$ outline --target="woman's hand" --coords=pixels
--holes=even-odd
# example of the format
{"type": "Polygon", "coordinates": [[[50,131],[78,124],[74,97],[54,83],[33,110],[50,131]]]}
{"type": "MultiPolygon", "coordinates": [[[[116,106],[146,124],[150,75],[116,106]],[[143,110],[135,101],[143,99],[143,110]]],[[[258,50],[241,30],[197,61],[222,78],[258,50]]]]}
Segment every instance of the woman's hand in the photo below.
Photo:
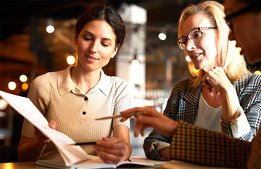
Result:
{"type": "Polygon", "coordinates": [[[125,121],[127,119],[133,116],[136,122],[134,128],[134,134],[136,138],[140,133],[143,137],[144,135],[144,129],[148,127],[152,127],[153,128],[162,134],[168,136],[168,137],[171,136],[175,129],[178,125],[179,123],[158,112],[155,108],[150,106],[151,107],[138,107],[132,108],[122,112],[121,113],[122,118],[121,121],[125,121]]]}
{"type": "MultiPolygon", "coordinates": [[[[51,140],[44,135],[43,136],[42,132],[35,127],[34,126],[35,131],[34,133],[38,142],[45,144],[50,142],[51,140]]],[[[57,127],[56,121],[52,120],[51,119],[48,123],[49,127],[53,129],[56,129],[57,127]]]]}
{"type": "Polygon", "coordinates": [[[223,90],[227,90],[231,88],[232,84],[225,73],[224,69],[220,67],[214,67],[214,68],[206,72],[202,79],[202,85],[207,87],[208,89],[213,90],[217,92],[222,92],[223,90]]]}
{"type": "Polygon", "coordinates": [[[207,87],[209,90],[214,91],[220,93],[222,101],[222,119],[225,121],[230,121],[238,117],[240,115],[235,113],[237,112],[237,111],[240,106],[237,94],[235,88],[226,75],[223,68],[219,67],[214,67],[213,69],[205,73],[205,74],[202,79],[202,85],[207,87]]]}
{"type": "Polygon", "coordinates": [[[95,149],[100,158],[106,163],[114,163],[116,164],[120,162],[125,160],[125,155],[128,149],[128,144],[114,137],[106,137],[108,138],[103,138],[100,140],[96,142],[95,149]]]}
{"type": "MultiPolygon", "coordinates": [[[[35,131],[34,133],[36,137],[37,138],[32,138],[21,136],[18,151],[18,161],[36,161],[42,153],[46,144],[50,142],[50,139],[49,139],[45,136],[35,127],[35,131]]],[[[52,121],[49,121],[49,127],[55,129],[57,128],[56,122],[54,120],[50,120],[52,121]]]]}

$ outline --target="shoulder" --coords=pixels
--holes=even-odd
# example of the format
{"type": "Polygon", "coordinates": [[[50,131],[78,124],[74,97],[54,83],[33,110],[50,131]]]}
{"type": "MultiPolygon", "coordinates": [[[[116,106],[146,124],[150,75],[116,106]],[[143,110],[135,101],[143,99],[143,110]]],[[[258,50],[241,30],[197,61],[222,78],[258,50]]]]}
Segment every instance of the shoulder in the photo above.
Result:
{"type": "Polygon", "coordinates": [[[191,79],[185,79],[185,80],[178,82],[174,87],[172,91],[172,92],[181,93],[185,93],[187,91],[193,90],[192,82],[191,79]]]}
{"type": "Polygon", "coordinates": [[[45,92],[49,93],[52,89],[53,85],[54,87],[56,82],[57,84],[57,80],[54,80],[58,78],[57,77],[58,72],[48,72],[44,74],[36,77],[32,82],[30,85],[30,89],[29,92],[34,92],[32,93],[38,92],[40,93],[45,92]]]}
{"type": "Polygon", "coordinates": [[[195,105],[196,104],[197,104],[201,91],[201,86],[198,86],[194,87],[193,85],[193,81],[190,79],[186,79],[176,84],[172,90],[170,97],[168,102],[172,104],[172,105],[176,103],[173,102],[178,102],[182,101],[190,103],[195,105]]]}
{"type": "Polygon", "coordinates": [[[41,85],[43,85],[50,82],[51,81],[56,77],[57,77],[58,72],[48,72],[46,73],[36,77],[32,82],[32,85],[36,84],[41,85]]]}
{"type": "Polygon", "coordinates": [[[120,87],[121,85],[121,87],[125,86],[125,87],[129,86],[129,83],[125,80],[119,77],[113,76],[104,75],[104,80],[111,85],[115,87],[120,87]]]}
{"type": "Polygon", "coordinates": [[[112,92],[116,94],[116,95],[122,93],[131,93],[131,88],[128,82],[125,80],[119,77],[113,76],[109,76],[104,74],[102,77],[101,82],[100,88],[101,88],[103,92],[110,93],[112,92]]]}
{"type": "Polygon", "coordinates": [[[256,74],[252,74],[251,78],[250,79],[251,82],[260,86],[261,82],[261,75],[256,74]]]}
{"type": "Polygon", "coordinates": [[[235,83],[235,87],[238,88],[243,88],[245,87],[258,88],[256,87],[260,88],[261,84],[261,75],[259,75],[252,73],[254,74],[250,74],[241,79],[236,82],[235,83]]]}
{"type": "Polygon", "coordinates": [[[174,86],[177,87],[181,87],[186,88],[191,86],[192,84],[192,83],[191,79],[186,79],[184,80],[183,80],[179,82],[174,86]]]}
{"type": "Polygon", "coordinates": [[[257,97],[261,97],[261,76],[256,74],[251,74],[238,81],[234,84],[235,88],[237,92],[240,97],[248,97],[252,98],[256,100],[257,97]]]}

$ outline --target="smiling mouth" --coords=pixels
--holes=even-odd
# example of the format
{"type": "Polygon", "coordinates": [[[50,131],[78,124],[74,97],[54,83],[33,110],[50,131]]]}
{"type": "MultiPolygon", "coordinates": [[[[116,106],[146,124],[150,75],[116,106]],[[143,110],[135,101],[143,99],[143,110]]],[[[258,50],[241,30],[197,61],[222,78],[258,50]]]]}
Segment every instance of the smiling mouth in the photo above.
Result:
{"type": "Polygon", "coordinates": [[[196,61],[197,59],[197,62],[202,53],[198,53],[196,54],[192,54],[190,57],[191,59],[196,61]]]}
{"type": "Polygon", "coordinates": [[[88,59],[95,60],[99,60],[96,58],[92,57],[88,57],[88,59]]]}
{"type": "Polygon", "coordinates": [[[98,58],[88,55],[85,54],[85,57],[89,60],[100,60],[98,58]]]}
{"type": "Polygon", "coordinates": [[[202,55],[204,54],[202,53],[195,53],[191,55],[190,56],[190,57],[196,69],[208,69],[208,65],[209,66],[207,62],[202,55]]]}

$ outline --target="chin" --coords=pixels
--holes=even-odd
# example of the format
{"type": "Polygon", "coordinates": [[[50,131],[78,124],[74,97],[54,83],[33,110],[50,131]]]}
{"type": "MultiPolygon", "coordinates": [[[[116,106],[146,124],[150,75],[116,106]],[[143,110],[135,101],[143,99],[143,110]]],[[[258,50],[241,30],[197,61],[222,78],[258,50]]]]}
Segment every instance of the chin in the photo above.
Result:
{"type": "Polygon", "coordinates": [[[199,70],[203,68],[197,67],[194,68],[197,70],[199,70]]]}
{"type": "Polygon", "coordinates": [[[203,66],[197,65],[194,64],[194,68],[197,70],[201,69],[202,67],[203,66]]]}

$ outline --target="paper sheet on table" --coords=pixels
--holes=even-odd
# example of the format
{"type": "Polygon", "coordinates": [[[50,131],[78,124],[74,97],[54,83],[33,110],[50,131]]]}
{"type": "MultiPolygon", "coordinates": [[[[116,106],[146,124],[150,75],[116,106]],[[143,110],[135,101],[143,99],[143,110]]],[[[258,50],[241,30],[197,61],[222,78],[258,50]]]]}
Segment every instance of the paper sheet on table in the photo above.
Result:
{"type": "Polygon", "coordinates": [[[48,125],[48,121],[46,119],[31,101],[29,98],[16,95],[1,91],[0,92],[0,96],[4,99],[18,112],[25,118],[29,121],[37,128],[55,144],[57,148],[65,162],[66,165],[70,165],[87,159],[92,159],[92,156],[89,156],[80,146],[76,146],[68,145],[76,142],[71,139],[71,138],[64,134],[60,132],[50,128],[48,125]]]}

